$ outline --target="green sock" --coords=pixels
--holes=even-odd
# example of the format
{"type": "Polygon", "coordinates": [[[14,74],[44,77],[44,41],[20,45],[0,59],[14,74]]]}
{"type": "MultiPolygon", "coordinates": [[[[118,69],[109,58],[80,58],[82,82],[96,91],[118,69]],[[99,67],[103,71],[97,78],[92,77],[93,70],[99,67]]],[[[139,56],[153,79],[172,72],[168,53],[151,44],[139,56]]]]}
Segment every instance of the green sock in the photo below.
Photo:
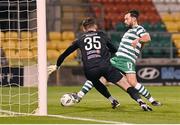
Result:
{"type": "Polygon", "coordinates": [[[147,98],[151,103],[153,99],[154,100],[151,95],[150,93],[142,84],[138,83],[137,83],[135,87],[136,91],[137,89],[139,93],[146,98],[147,98]]]}

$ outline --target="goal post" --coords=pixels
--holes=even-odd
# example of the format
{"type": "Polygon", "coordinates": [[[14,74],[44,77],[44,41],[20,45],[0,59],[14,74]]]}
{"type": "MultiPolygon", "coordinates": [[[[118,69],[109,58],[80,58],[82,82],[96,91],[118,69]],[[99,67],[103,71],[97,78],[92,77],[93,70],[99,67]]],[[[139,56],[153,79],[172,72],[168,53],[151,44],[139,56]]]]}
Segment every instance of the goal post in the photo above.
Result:
{"type": "Polygon", "coordinates": [[[46,0],[1,0],[0,3],[0,66],[0,117],[6,115],[31,115],[47,116],[47,69],[46,32],[46,0]]]}
{"type": "Polygon", "coordinates": [[[38,42],[38,69],[39,75],[38,94],[39,100],[38,105],[39,109],[38,114],[41,115],[47,115],[47,54],[46,47],[47,49],[46,43],[47,39],[46,41],[46,1],[44,0],[37,0],[37,20],[38,42]]]}

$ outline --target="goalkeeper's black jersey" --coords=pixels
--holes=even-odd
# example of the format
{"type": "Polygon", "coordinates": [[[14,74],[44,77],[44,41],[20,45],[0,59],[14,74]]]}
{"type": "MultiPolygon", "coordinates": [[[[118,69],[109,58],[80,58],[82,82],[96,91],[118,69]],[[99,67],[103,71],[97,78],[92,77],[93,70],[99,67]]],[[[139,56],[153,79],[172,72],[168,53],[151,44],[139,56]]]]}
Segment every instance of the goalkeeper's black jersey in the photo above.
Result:
{"type": "Polygon", "coordinates": [[[107,36],[106,34],[101,31],[90,31],[83,34],[76,40],[73,43],[59,58],[57,62],[57,66],[60,66],[65,57],[69,55],[71,53],[78,48],[81,50],[82,59],[83,63],[85,69],[90,69],[98,67],[102,67],[106,66],[110,64],[110,60],[111,54],[110,52],[115,53],[116,51],[115,47],[112,45],[110,40],[107,36]]]}

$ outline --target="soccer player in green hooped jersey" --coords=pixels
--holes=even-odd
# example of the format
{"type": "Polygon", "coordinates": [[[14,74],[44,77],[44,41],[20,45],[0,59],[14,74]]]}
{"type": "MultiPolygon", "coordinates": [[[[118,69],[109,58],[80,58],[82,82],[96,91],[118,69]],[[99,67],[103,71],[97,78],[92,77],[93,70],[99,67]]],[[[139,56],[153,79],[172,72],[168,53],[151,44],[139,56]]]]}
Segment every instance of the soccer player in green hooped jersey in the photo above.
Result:
{"type": "MultiPolygon", "coordinates": [[[[142,84],[138,83],[136,76],[135,66],[137,59],[140,54],[141,49],[143,44],[148,42],[152,40],[151,39],[149,35],[146,31],[142,26],[138,25],[138,21],[139,13],[137,10],[130,10],[124,17],[124,22],[128,29],[123,36],[119,45],[119,47],[114,57],[112,57],[110,61],[113,66],[120,70],[124,72],[129,83],[137,89],[139,93],[143,96],[148,99],[149,103],[150,101],[152,105],[156,106],[160,106],[162,104],[161,103],[157,101],[152,97],[150,93],[142,84]]],[[[79,102],[83,96],[89,92],[93,86],[94,85],[90,82],[92,81],[86,81],[83,86],[81,90],[76,94],[73,95],[77,98],[77,102],[79,102]]]]}

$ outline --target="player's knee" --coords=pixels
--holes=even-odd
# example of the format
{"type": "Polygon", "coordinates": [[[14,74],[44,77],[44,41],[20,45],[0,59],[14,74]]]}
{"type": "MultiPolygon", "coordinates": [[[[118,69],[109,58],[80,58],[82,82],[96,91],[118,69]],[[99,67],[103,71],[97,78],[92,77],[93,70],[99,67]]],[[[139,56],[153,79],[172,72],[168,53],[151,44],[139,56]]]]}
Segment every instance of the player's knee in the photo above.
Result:
{"type": "Polygon", "coordinates": [[[109,84],[107,80],[103,77],[102,76],[99,80],[106,86],[110,85],[109,84]]]}
{"type": "Polygon", "coordinates": [[[122,88],[123,88],[126,92],[128,88],[132,86],[130,85],[125,77],[121,77],[123,78],[116,83],[116,84],[122,88]]]}
{"type": "Polygon", "coordinates": [[[131,81],[128,81],[130,85],[134,87],[136,84],[133,80],[129,80],[131,81]]]}
{"type": "Polygon", "coordinates": [[[128,78],[127,80],[130,85],[134,87],[136,86],[137,82],[138,81],[134,78],[128,78]]]}

